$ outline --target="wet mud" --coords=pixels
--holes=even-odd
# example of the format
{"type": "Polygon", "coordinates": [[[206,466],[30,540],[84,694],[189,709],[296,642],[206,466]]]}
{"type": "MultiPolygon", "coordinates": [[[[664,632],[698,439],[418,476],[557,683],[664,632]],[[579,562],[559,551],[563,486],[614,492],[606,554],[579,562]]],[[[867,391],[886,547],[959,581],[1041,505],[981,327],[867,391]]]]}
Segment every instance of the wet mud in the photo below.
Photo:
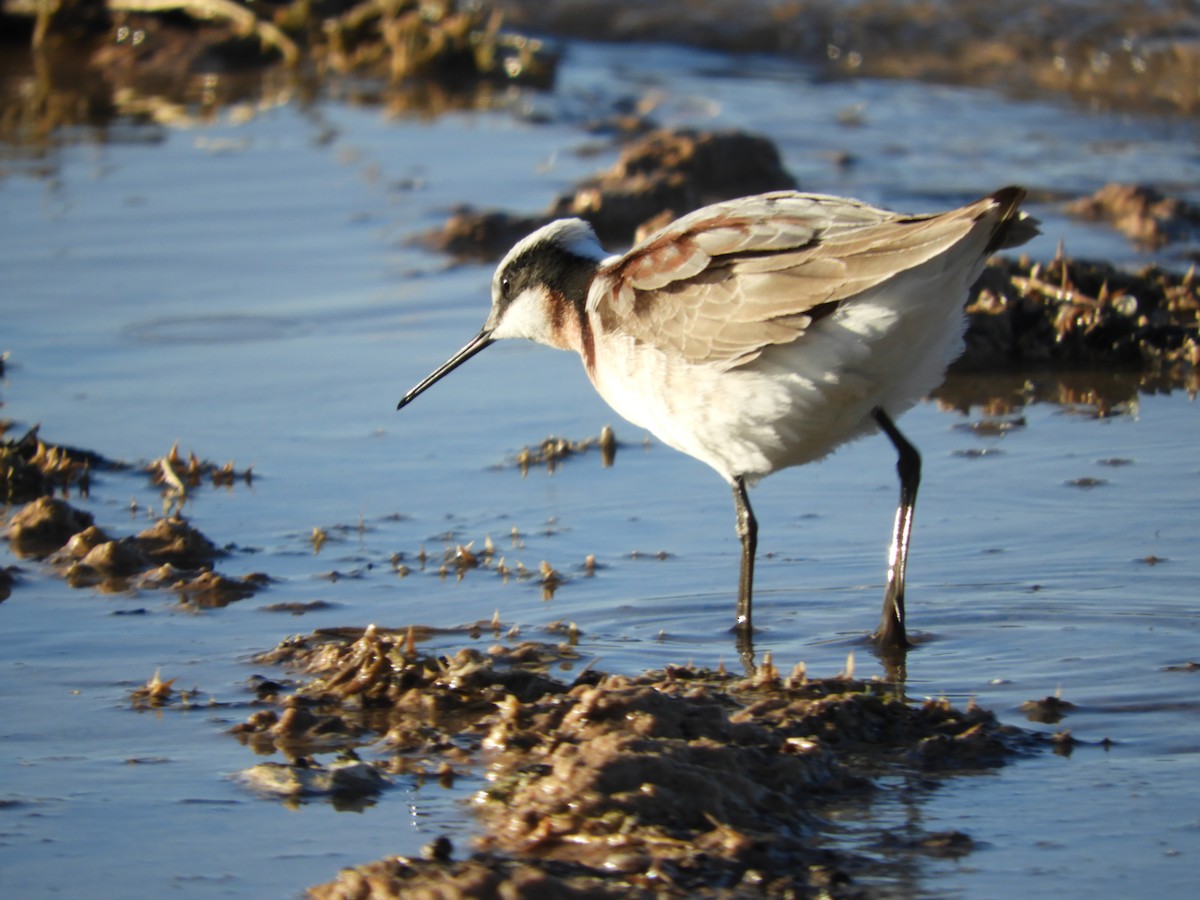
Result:
{"type": "MultiPolygon", "coordinates": [[[[244,700],[224,704],[159,672],[129,692],[130,707],[159,714],[215,706],[250,709],[229,734],[255,755],[272,757],[237,772],[236,783],[269,803],[326,802],[343,811],[387,802],[388,791],[404,783],[472,786],[476,839],[439,837],[415,857],[390,857],[348,868],[308,891],[315,898],[466,897],[869,897],[882,895],[873,876],[894,852],[955,859],[971,854],[975,842],[964,832],[878,834],[865,851],[848,851],[827,825],[829,810],[870,804],[888,777],[909,774],[929,782],[991,770],[1022,754],[1048,749],[1067,755],[1080,743],[1066,731],[1042,738],[1002,724],[986,709],[907,697],[903,683],[854,677],[810,678],[802,664],[784,673],[767,657],[747,676],[679,664],[636,676],[608,675],[584,663],[574,625],[561,624],[562,643],[524,641],[497,617],[460,628],[465,647],[433,653],[421,647],[434,638],[444,644],[455,628],[346,626],[288,638],[252,661],[273,670],[249,679],[244,700]]],[[[252,479],[251,472],[171,451],[137,469],[161,490],[164,512],[133,536],[113,537],[67,498],[121,465],[89,452],[46,446],[33,432],[5,443],[5,492],[27,498],[8,507],[4,531],[14,551],[79,587],[96,591],[172,589],[183,603],[218,606],[249,595],[269,582],[266,575],[231,580],[213,570],[225,552],[181,516],[189,491],[233,488],[252,479]]],[[[454,543],[439,562],[444,574],[481,570],[540,580],[550,593],[567,579],[546,562],[533,572],[511,570],[488,539],[481,548],[454,543]]],[[[611,430],[585,441],[546,440],[537,450],[548,471],[574,454],[617,447],[611,430]]],[[[1057,723],[1072,712],[1071,703],[1049,696],[1021,708],[1032,721],[1057,723]]],[[[1023,424],[1012,416],[980,425],[1000,432],[1023,424]]],[[[0,591],[20,589],[20,572],[0,576],[0,591]]],[[[1169,308],[1177,286],[1166,285],[1159,302],[1169,308]]],[[[422,549],[419,565],[433,565],[422,549]]]]}
{"type": "Polygon", "coordinates": [[[261,572],[230,579],[212,568],[225,553],[181,515],[188,489],[199,488],[203,474],[215,485],[230,485],[236,477],[249,481],[249,471],[238,474],[232,462],[223,466],[199,461],[193,454],[185,464],[174,447],[170,453],[144,467],[152,482],[163,486],[163,516],[147,510],[151,523],[134,535],[117,537],[95,524],[93,515],[67,502],[73,490],[87,497],[93,472],[130,468],[93,453],[49,445],[38,439],[36,427],[17,440],[0,442],[0,491],[8,499],[0,518],[4,537],[17,557],[34,560],[75,588],[94,588],[104,593],[129,593],[144,590],[173,590],[182,605],[217,608],[250,596],[270,582],[261,572]]]}
{"type": "Polygon", "coordinates": [[[1144,249],[1159,249],[1169,244],[1185,241],[1195,242],[1200,235],[1200,208],[1181,199],[1169,196],[1157,188],[1147,185],[1129,185],[1112,183],[1104,186],[1094,194],[1068,203],[1064,208],[1068,213],[1084,220],[1104,222],[1126,235],[1134,244],[1144,249]]]}
{"type": "MultiPolygon", "coordinates": [[[[134,710],[185,711],[201,705],[251,709],[229,733],[256,755],[279,757],[248,766],[234,777],[239,785],[265,800],[291,805],[318,800],[343,810],[362,810],[402,782],[478,785],[471,808],[477,839],[439,837],[417,857],[391,857],[348,868],[308,891],[315,898],[566,896],[570,897],[877,897],[870,875],[891,852],[958,858],[973,852],[972,837],[960,832],[876,836],[869,853],[846,851],[826,825],[827,810],[871,801],[884,778],[906,772],[930,780],[985,771],[1045,747],[1068,754],[1077,742],[1065,731],[1047,739],[1006,725],[972,702],[960,710],[944,700],[913,701],[900,683],[854,677],[810,678],[802,664],[782,673],[769,657],[746,676],[681,664],[631,677],[602,673],[580,658],[577,629],[564,623],[562,644],[524,641],[497,618],[461,628],[471,645],[437,654],[420,646],[455,629],[332,627],[289,638],[252,661],[279,671],[249,679],[244,701],[224,704],[157,672],[128,695],[134,710]]],[[[75,586],[97,590],[169,588],[196,603],[223,604],[241,586],[247,596],[268,579],[261,575],[233,583],[211,569],[223,551],[174,511],[132,537],[112,539],[85,513],[58,496],[79,480],[53,481],[66,459],[115,466],[96,454],[30,445],[8,442],[10,455],[41,471],[43,494],[11,509],[4,526],[12,548],[59,573],[75,586]]],[[[176,449],[140,469],[162,487],[165,506],[178,506],[175,490],[248,478],[235,467],[183,458],[176,449]]],[[[503,568],[489,540],[480,552],[459,545],[444,566],[503,568]]],[[[1051,696],[1022,708],[1034,722],[1058,722],[1073,707],[1051,696]]],[[[616,444],[610,431],[563,453],[616,444]]],[[[37,480],[19,466],[9,466],[23,486],[37,480]]],[[[543,563],[543,581],[561,577],[543,563]]]]}
{"type": "MultiPolygon", "coordinates": [[[[472,847],[455,847],[446,838],[428,847],[423,858],[391,858],[345,870],[332,882],[310,889],[312,897],[491,896],[794,897],[824,891],[833,896],[871,896],[854,881],[865,861],[831,848],[821,826],[824,805],[853,796],[869,798],[880,775],[906,769],[928,777],[989,769],[1036,745],[1034,739],[973,705],[961,710],[941,700],[912,703],[898,685],[844,676],[810,680],[801,664],[785,675],[768,659],[749,677],[679,665],[631,677],[606,675],[585,665],[570,682],[549,673],[581,662],[571,644],[503,643],[436,656],[419,650],[412,630],[370,627],[292,637],[255,662],[286,666],[294,686],[274,681],[259,696],[264,706],[231,732],[258,752],[281,752],[289,762],[254,767],[238,776],[251,789],[273,795],[376,793],[397,777],[479,782],[473,806],[482,833],[472,847]],[[362,777],[360,754],[369,747],[378,778],[362,777]],[[355,774],[338,788],[333,773],[347,768],[355,774]],[[314,756],[340,752],[341,760],[326,766],[314,756]]],[[[969,852],[970,838],[959,836],[954,852],[969,852]]],[[[931,848],[946,846],[945,837],[931,837],[931,848]]]]}
{"type": "MultiPolygon", "coordinates": [[[[0,75],[14,74],[21,85],[10,91],[0,115],[0,139],[19,145],[52,144],[63,127],[82,125],[105,128],[125,120],[180,124],[210,118],[222,107],[263,105],[316,96],[332,78],[351,77],[341,90],[348,100],[359,96],[392,110],[433,112],[501,104],[508,84],[553,87],[561,52],[548,35],[596,40],[668,42],[732,52],[770,53],[800,59],[830,77],[888,77],[996,87],[1022,97],[1039,94],[1068,95],[1083,105],[1194,115],[1200,107],[1200,46],[1191,37],[1198,25],[1195,9],[1185,2],[1028,5],[1016,0],[935,5],[897,0],[729,4],[684,2],[599,4],[571,0],[425,3],[339,0],[248,5],[234,0],[67,0],[54,4],[9,0],[0,7],[0,42],[7,54],[0,75]]],[[[646,125],[636,116],[610,125],[635,134],[646,125]]]]}
{"type": "Polygon", "coordinates": [[[834,77],[887,77],[995,87],[1019,96],[1062,93],[1089,107],[1152,109],[1190,115],[1200,110],[1200,47],[1194,39],[1198,19],[1194,5],[1180,0],[1151,4],[1136,2],[1029,4],[1020,0],[958,2],[934,4],[904,0],[817,0],[813,2],[720,3],[670,0],[649,6],[629,0],[599,5],[580,0],[500,0],[499,5],[514,26],[590,40],[673,42],[731,52],[763,52],[796,57],[834,77]]]}
{"type": "Polygon", "coordinates": [[[487,3],[326,0],[319,2],[246,4],[232,0],[69,0],[48,4],[25,0],[10,0],[0,7],[0,44],[32,69],[27,90],[15,93],[0,119],[0,139],[22,144],[52,141],[55,129],[80,124],[102,127],[121,117],[173,125],[210,116],[223,105],[259,101],[264,95],[313,96],[322,80],[334,76],[368,77],[395,86],[418,78],[427,84],[402,94],[401,104],[471,105],[471,95],[486,96],[490,86],[516,84],[549,87],[554,81],[559,56],[552,44],[503,28],[503,16],[487,3]]]}

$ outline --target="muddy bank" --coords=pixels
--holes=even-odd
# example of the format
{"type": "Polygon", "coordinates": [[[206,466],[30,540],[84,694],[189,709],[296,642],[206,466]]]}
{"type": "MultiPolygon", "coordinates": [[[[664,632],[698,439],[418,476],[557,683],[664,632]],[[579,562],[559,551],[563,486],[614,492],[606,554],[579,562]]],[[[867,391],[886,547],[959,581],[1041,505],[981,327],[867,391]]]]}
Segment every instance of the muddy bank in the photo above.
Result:
{"type": "Polygon", "coordinates": [[[523,28],[592,40],[673,42],[731,52],[765,52],[797,57],[834,77],[887,77],[995,87],[1022,96],[1040,93],[1065,93],[1086,106],[1163,110],[1191,115],[1200,110],[1200,44],[1195,37],[1200,20],[1193,4],[1178,0],[1149,4],[1119,0],[1031,5],[1021,0],[959,2],[935,4],[898,0],[821,0],[803,3],[768,0],[752,3],[675,0],[650,5],[624,0],[600,5],[582,0],[497,0],[508,21],[523,28]]]}
{"type": "Polygon", "coordinates": [[[1125,2],[1026,5],[1018,0],[930,6],[905,0],[829,0],[802,4],[764,0],[748,4],[682,2],[597,4],[580,0],[417,3],[343,0],[246,4],[237,0],[71,0],[47,5],[28,0],[0,1],[0,83],[8,89],[0,115],[0,141],[35,147],[57,140],[56,131],[81,124],[105,130],[127,120],[179,125],[210,119],[222,108],[238,105],[249,116],[254,108],[314,98],[326,90],[393,110],[431,113],[501,104],[508,84],[553,88],[562,49],[546,34],[590,40],[670,42],[731,52],[762,52],[798,58],[830,77],[888,77],[996,87],[1018,96],[1066,93],[1083,105],[1194,114],[1200,106],[1200,46],[1196,11],[1181,0],[1151,5],[1125,2]]]}
{"type": "Polygon", "coordinates": [[[4,0],[0,5],[0,45],[8,56],[0,65],[0,83],[8,89],[0,116],[0,140],[20,145],[51,143],[58,128],[82,124],[104,129],[122,119],[180,125],[212,118],[221,107],[248,103],[246,109],[314,97],[323,85],[342,76],[371,79],[377,86],[365,92],[373,103],[432,111],[488,105],[493,92],[513,83],[548,88],[555,80],[559,52],[547,43],[504,28],[502,15],[488,4],[447,1],[439,3],[332,0],[248,4],[234,0],[66,0],[47,5],[28,0],[4,0]]]}
{"type": "MultiPolygon", "coordinates": [[[[584,667],[571,682],[553,678],[549,670],[580,665],[572,645],[498,643],[484,651],[469,647],[441,657],[421,652],[410,629],[336,629],[288,639],[256,662],[286,666],[296,683],[264,678],[260,709],[232,733],[259,752],[278,750],[289,762],[252,767],[240,779],[261,793],[283,795],[281,771],[326,772],[316,755],[370,751],[379,779],[356,778],[338,794],[360,789],[376,794],[395,776],[480,782],[472,809],[483,831],[473,850],[441,838],[426,848],[425,859],[392,858],[342,871],[335,881],[310,889],[313,897],[400,897],[426,890],[445,896],[715,897],[870,896],[855,880],[870,862],[831,848],[831,836],[822,832],[822,810],[830,803],[871,796],[881,775],[909,770],[930,777],[992,768],[1034,745],[1029,735],[998,724],[993,714],[972,705],[961,711],[943,701],[911,702],[897,685],[844,676],[810,680],[801,664],[785,675],[767,659],[751,677],[678,665],[632,677],[612,676],[584,667]]],[[[943,836],[929,835],[930,848],[944,844],[943,836]]],[[[960,834],[956,844],[966,853],[970,839],[960,834]]]]}

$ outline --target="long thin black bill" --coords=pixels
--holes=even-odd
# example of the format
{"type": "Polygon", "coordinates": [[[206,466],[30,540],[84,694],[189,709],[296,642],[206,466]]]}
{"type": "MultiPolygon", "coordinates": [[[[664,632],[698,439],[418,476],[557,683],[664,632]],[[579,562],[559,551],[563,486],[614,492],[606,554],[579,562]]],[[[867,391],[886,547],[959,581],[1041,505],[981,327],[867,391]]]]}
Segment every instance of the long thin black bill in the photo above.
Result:
{"type": "Polygon", "coordinates": [[[480,330],[478,335],[433,372],[406,393],[397,406],[398,410],[403,408],[433,384],[494,342],[489,330],[480,330]]]}

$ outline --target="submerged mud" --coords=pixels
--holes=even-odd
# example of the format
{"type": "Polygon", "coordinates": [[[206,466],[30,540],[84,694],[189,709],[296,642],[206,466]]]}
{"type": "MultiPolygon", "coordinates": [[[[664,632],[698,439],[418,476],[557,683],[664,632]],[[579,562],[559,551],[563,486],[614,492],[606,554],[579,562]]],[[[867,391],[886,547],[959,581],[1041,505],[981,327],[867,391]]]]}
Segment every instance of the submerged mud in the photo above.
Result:
{"type": "Polygon", "coordinates": [[[930,775],[1000,766],[1033,739],[972,704],[962,711],[941,700],[915,704],[904,696],[902,686],[850,677],[808,679],[803,666],[783,675],[768,659],[745,678],[682,665],[631,677],[612,676],[584,667],[571,682],[551,677],[550,669],[576,664],[576,653],[569,645],[498,643],[485,651],[466,647],[446,656],[420,652],[410,629],[350,628],[288,639],[258,662],[287,665],[300,680],[263,698],[266,706],[232,731],[258,751],[278,749],[290,762],[276,765],[268,775],[258,766],[242,780],[261,791],[280,781],[279,765],[299,772],[323,769],[314,754],[362,751],[368,744],[381,777],[467,778],[481,785],[472,805],[482,831],[473,849],[455,848],[448,841],[429,847],[424,859],[392,858],[342,871],[334,881],[311,889],[310,897],[798,897],[826,891],[830,896],[863,896],[854,872],[864,863],[851,854],[830,849],[831,839],[822,832],[822,808],[849,796],[869,797],[880,774],[901,769],[930,775]]]}

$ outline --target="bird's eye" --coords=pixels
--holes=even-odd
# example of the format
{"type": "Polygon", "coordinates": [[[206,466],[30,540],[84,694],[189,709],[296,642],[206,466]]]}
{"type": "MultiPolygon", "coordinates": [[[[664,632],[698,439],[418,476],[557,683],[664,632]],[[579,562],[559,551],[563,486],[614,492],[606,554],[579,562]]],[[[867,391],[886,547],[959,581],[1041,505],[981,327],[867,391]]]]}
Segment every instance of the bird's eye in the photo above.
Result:
{"type": "Polygon", "coordinates": [[[501,295],[505,299],[510,299],[511,291],[511,279],[507,276],[502,276],[500,283],[501,295]]]}

